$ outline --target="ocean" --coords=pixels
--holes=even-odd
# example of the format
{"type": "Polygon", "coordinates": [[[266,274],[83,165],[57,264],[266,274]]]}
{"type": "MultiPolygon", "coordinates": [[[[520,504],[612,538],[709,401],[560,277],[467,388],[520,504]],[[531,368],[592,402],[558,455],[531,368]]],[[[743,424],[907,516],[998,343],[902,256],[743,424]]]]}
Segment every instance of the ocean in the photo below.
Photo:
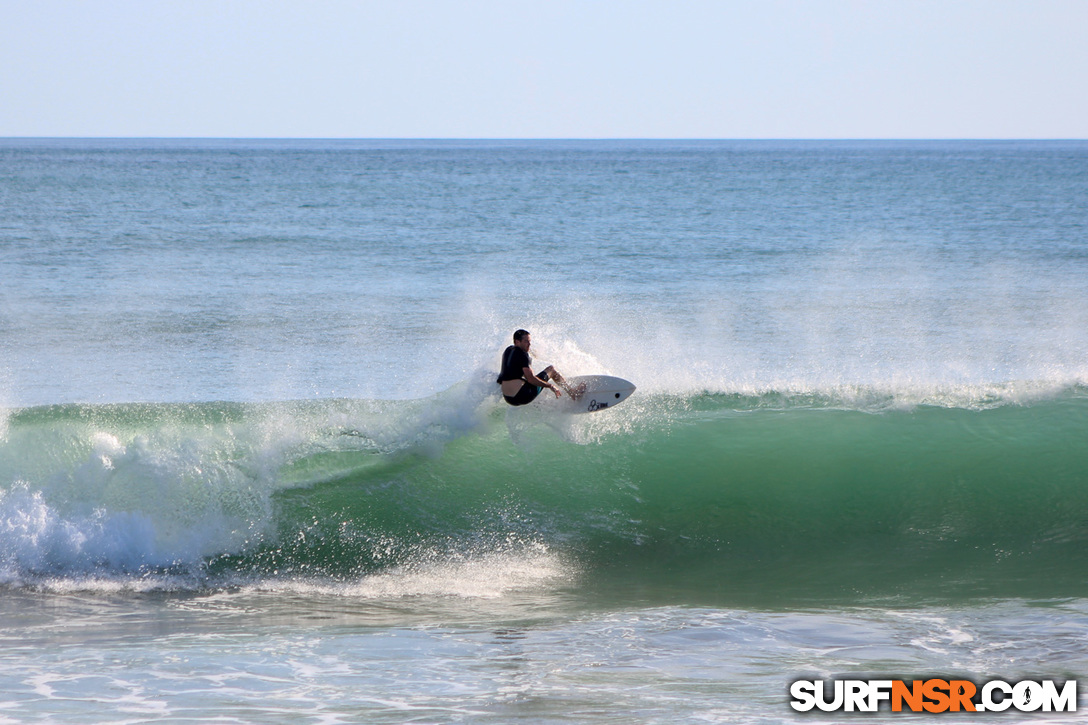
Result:
{"type": "MultiPolygon", "coordinates": [[[[804,679],[1086,680],[1088,667],[1088,141],[529,141],[0,139],[0,723],[780,723],[814,721],[930,721],[926,712],[800,714],[791,707],[790,683],[804,679]],[[618,408],[569,416],[542,403],[508,408],[493,378],[516,328],[532,331],[534,365],[630,379],[639,390],[618,408]]],[[[1083,722],[1082,713],[1007,712],[990,721],[1083,722]]]]}

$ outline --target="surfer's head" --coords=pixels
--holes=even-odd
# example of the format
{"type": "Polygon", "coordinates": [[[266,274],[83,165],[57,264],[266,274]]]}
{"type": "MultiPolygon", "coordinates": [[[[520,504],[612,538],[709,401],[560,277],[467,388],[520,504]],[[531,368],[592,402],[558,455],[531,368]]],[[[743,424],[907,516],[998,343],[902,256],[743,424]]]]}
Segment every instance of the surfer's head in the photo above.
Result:
{"type": "Polygon", "coordinates": [[[513,337],[514,345],[526,351],[529,349],[531,342],[530,334],[527,330],[519,329],[513,333],[513,337]]]}

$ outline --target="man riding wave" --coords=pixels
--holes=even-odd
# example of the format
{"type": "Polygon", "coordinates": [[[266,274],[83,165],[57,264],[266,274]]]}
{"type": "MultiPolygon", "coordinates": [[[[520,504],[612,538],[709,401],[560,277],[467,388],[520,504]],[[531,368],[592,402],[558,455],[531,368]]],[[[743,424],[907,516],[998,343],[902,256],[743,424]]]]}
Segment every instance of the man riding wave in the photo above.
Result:
{"type": "Polygon", "coordinates": [[[531,336],[529,332],[523,329],[519,329],[513,333],[513,344],[504,351],[502,359],[502,367],[497,381],[501,386],[504,399],[509,405],[520,406],[532,402],[546,386],[553,391],[558,399],[562,395],[555,382],[567,389],[568,395],[572,392],[566,386],[564,377],[550,365],[539,374],[534,374],[531,368],[531,359],[529,355],[531,336]]]}

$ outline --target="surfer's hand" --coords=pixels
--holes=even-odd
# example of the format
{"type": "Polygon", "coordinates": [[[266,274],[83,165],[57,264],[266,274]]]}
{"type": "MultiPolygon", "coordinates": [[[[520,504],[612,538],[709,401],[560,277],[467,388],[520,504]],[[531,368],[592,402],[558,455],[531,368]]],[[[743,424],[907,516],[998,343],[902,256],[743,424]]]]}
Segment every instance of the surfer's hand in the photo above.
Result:
{"type": "Polygon", "coordinates": [[[561,397],[561,393],[560,389],[556,386],[554,385],[550,385],[551,388],[557,398],[561,397]]]}

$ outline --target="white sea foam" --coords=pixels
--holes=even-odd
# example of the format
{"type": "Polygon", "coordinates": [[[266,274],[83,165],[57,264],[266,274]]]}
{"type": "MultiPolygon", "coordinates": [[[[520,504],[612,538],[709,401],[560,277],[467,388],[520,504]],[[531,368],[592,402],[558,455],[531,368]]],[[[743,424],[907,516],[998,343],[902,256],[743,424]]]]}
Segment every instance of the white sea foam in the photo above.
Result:
{"type": "Polygon", "coordinates": [[[118,575],[126,577],[148,574],[151,569],[197,569],[206,556],[242,550],[272,524],[271,496],[278,483],[263,460],[275,446],[259,435],[245,444],[239,440],[255,432],[147,420],[137,431],[123,417],[114,423],[88,423],[77,418],[59,419],[44,425],[18,425],[0,448],[0,567],[8,582],[25,577],[118,575]]]}
{"type": "Polygon", "coordinates": [[[52,572],[69,570],[74,567],[81,571],[100,567],[120,571],[133,571],[159,558],[153,526],[148,517],[129,512],[108,513],[100,508],[82,516],[64,516],[47,503],[42,491],[32,491],[24,482],[7,491],[0,491],[0,580],[14,580],[24,572],[52,572]]]}
{"type": "Polygon", "coordinates": [[[464,552],[444,550],[418,552],[409,562],[347,582],[339,582],[302,578],[268,578],[254,584],[243,587],[243,591],[330,595],[364,599],[396,599],[408,597],[448,597],[474,599],[496,599],[512,593],[528,591],[570,582],[576,574],[577,567],[542,543],[501,546],[496,549],[474,547],[464,552]]]}

